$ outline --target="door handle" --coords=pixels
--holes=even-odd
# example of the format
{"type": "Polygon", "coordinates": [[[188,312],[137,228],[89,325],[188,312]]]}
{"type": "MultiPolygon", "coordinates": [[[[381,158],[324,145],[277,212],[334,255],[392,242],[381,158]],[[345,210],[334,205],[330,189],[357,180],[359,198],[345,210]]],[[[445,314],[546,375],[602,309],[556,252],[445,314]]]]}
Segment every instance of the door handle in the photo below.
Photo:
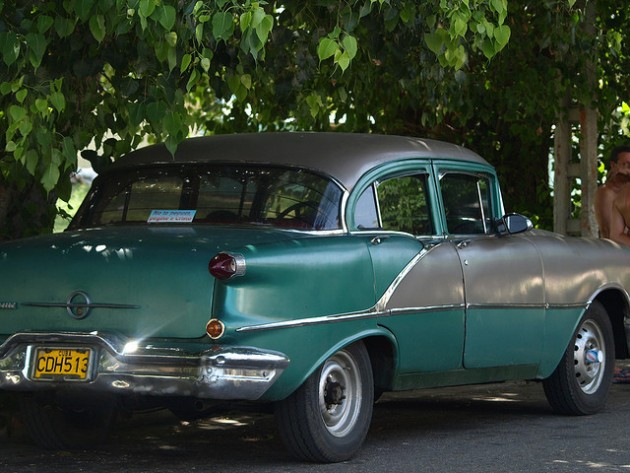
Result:
{"type": "Polygon", "coordinates": [[[459,242],[458,242],[456,246],[459,249],[466,248],[471,242],[471,240],[463,240],[459,242]]]}
{"type": "Polygon", "coordinates": [[[374,245],[378,245],[388,238],[390,237],[386,236],[374,236],[370,241],[371,244],[374,245]]]}

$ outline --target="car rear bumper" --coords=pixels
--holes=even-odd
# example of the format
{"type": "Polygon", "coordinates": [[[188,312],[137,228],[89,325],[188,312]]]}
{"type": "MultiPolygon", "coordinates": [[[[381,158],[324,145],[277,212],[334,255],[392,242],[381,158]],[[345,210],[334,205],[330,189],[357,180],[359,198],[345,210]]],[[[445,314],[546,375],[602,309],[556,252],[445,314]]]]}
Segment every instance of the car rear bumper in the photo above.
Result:
{"type": "Polygon", "coordinates": [[[198,351],[183,348],[132,341],[111,334],[91,333],[18,333],[5,340],[0,347],[0,389],[29,391],[64,388],[125,394],[142,394],[156,396],[186,396],[207,399],[238,400],[257,400],[270,388],[289,364],[289,359],[281,353],[249,347],[231,346],[214,346],[198,351]],[[75,376],[52,375],[45,379],[35,379],[35,351],[41,347],[65,350],[90,349],[92,353],[85,380],[80,380],[75,376]]]}

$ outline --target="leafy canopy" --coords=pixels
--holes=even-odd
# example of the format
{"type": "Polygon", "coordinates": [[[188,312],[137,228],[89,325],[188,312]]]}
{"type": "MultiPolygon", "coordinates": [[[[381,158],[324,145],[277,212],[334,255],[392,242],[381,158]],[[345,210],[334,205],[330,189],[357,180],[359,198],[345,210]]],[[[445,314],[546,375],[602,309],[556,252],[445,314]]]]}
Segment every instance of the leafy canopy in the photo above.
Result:
{"type": "MultiPolygon", "coordinates": [[[[507,22],[507,0],[455,0],[409,1],[379,0],[280,2],[221,0],[211,1],[142,0],[76,0],[48,1],[0,0],[0,130],[0,175],[4,182],[20,183],[32,175],[47,192],[54,190],[65,199],[69,198],[68,174],[77,167],[77,152],[91,146],[102,154],[95,167],[138,146],[146,136],[165,141],[171,152],[188,133],[288,127],[315,129],[328,126],[332,109],[340,109],[345,116],[357,103],[354,89],[377,87],[382,63],[388,61],[386,42],[399,46],[404,38],[415,62],[427,61],[433,69],[459,70],[467,63],[469,55],[480,53],[489,60],[507,45],[511,32],[507,22]],[[349,72],[356,62],[356,73],[349,72]]],[[[364,115],[354,123],[359,126],[374,119],[364,115]]]]}

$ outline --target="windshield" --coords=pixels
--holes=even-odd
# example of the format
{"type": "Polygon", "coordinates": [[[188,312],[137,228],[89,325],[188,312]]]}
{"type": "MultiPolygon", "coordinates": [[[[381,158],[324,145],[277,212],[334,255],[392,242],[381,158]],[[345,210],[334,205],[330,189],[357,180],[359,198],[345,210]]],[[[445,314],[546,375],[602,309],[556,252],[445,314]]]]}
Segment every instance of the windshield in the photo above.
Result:
{"type": "Polygon", "coordinates": [[[204,224],[260,224],[288,228],[311,230],[328,230],[340,228],[340,207],[342,191],[338,185],[323,176],[304,170],[273,166],[236,165],[232,164],[216,165],[201,164],[197,165],[166,165],[107,173],[98,178],[86,200],[70,225],[71,229],[120,224],[144,224],[148,225],[181,223],[204,224]]]}

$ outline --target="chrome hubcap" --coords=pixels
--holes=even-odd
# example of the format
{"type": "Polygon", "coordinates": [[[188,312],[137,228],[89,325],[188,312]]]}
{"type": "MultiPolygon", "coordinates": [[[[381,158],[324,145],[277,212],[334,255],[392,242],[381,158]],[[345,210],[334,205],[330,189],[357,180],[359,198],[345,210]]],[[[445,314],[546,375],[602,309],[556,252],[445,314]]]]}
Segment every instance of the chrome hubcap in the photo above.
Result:
{"type": "Polygon", "coordinates": [[[588,320],[582,324],[576,336],[574,348],[574,358],[575,374],[578,384],[584,393],[591,394],[597,391],[601,384],[605,371],[605,354],[603,342],[604,338],[601,329],[595,322],[588,320]]]}
{"type": "Polygon", "coordinates": [[[355,425],[359,416],[362,393],[358,369],[355,361],[352,356],[342,350],[326,361],[323,367],[319,383],[319,403],[321,415],[327,429],[333,436],[342,437],[348,433],[355,425]]]}

